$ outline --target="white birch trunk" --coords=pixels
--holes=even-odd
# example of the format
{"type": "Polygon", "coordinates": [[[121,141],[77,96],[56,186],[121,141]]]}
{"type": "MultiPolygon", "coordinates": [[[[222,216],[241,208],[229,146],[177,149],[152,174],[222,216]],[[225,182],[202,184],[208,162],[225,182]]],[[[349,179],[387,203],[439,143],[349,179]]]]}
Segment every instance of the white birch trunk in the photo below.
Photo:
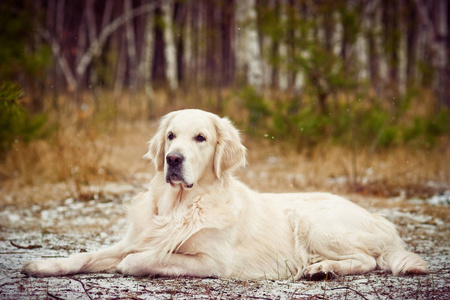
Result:
{"type": "MultiPolygon", "coordinates": [[[[273,67],[267,60],[263,59],[262,61],[263,79],[263,83],[265,88],[270,88],[272,84],[272,81],[273,67]]],[[[272,45],[272,40],[270,36],[264,36],[263,39],[263,58],[265,55],[270,56],[271,49],[272,45]]]]}
{"type": "Polygon", "coordinates": [[[177,90],[178,86],[176,54],[176,50],[174,38],[173,34],[172,15],[173,0],[167,0],[161,2],[161,8],[163,13],[164,27],[163,34],[165,45],[164,51],[166,63],[166,76],[171,92],[177,90]]]}
{"type": "MultiPolygon", "coordinates": [[[[278,51],[279,59],[280,61],[278,73],[278,88],[282,91],[287,91],[289,83],[288,76],[287,66],[288,62],[288,57],[286,41],[286,30],[283,30],[284,34],[280,41],[278,51]]],[[[283,28],[286,28],[287,17],[286,14],[286,0],[280,0],[280,22],[283,28]]]]}
{"type": "Polygon", "coordinates": [[[192,29],[192,9],[190,1],[188,4],[184,32],[184,47],[183,58],[184,70],[184,74],[189,74],[189,76],[184,76],[186,81],[188,81],[192,80],[190,74],[192,74],[193,68],[192,69],[193,63],[193,56],[192,29]]]}
{"type": "MultiPolygon", "coordinates": [[[[399,92],[401,96],[405,95],[406,91],[407,77],[407,50],[408,52],[407,45],[407,38],[406,22],[403,18],[399,18],[399,28],[400,34],[399,39],[399,46],[398,53],[399,57],[398,72],[398,77],[399,83],[398,82],[399,92]]],[[[399,3],[400,7],[400,12],[404,9],[402,7],[403,3],[401,0],[399,3]]]]}
{"type": "Polygon", "coordinates": [[[365,81],[368,79],[369,75],[369,67],[368,46],[367,48],[368,43],[367,38],[366,39],[364,28],[358,35],[356,42],[355,48],[357,59],[359,64],[358,71],[358,80],[361,81],[365,81]]]}
{"type": "MultiPolygon", "coordinates": [[[[139,66],[140,77],[143,78],[143,84],[145,92],[147,99],[151,100],[153,98],[152,77],[152,71],[154,52],[154,15],[152,11],[146,16],[144,35],[144,44],[142,47],[142,58],[141,62],[139,66]]],[[[148,108],[151,109],[151,107],[148,108]]]]}
{"type": "Polygon", "coordinates": [[[255,0],[244,0],[240,1],[236,1],[236,11],[237,33],[238,44],[237,51],[238,68],[242,70],[246,68],[247,83],[252,86],[259,92],[261,92],[262,86],[262,72],[261,53],[259,45],[256,19],[255,0]]]}
{"type": "MultiPolygon", "coordinates": [[[[272,50],[273,44],[272,37],[269,35],[263,35],[262,38],[262,53],[261,57],[262,57],[261,61],[262,65],[262,74],[263,78],[262,80],[264,88],[270,88],[272,85],[273,71],[273,67],[265,58],[270,56],[272,54],[272,50]]],[[[269,9],[274,10],[275,8],[275,0],[269,0],[268,5],[269,9]]]]}
{"type": "Polygon", "coordinates": [[[377,55],[378,61],[378,81],[376,89],[377,94],[383,94],[384,87],[388,80],[389,75],[388,74],[388,67],[387,60],[383,45],[383,41],[382,34],[383,30],[382,21],[382,10],[380,6],[381,5],[378,1],[377,8],[375,12],[374,23],[374,35],[375,51],[377,55]]]}
{"type": "Polygon", "coordinates": [[[298,95],[300,95],[303,91],[305,80],[304,72],[301,70],[300,70],[296,72],[294,79],[294,85],[293,89],[295,94],[298,95]]]}
{"type": "Polygon", "coordinates": [[[376,8],[376,1],[372,1],[363,8],[360,24],[360,31],[357,36],[355,48],[359,64],[358,73],[358,79],[361,81],[368,81],[370,72],[369,49],[369,43],[367,33],[370,29],[370,17],[374,12],[376,8]]]}
{"type": "Polygon", "coordinates": [[[334,55],[336,56],[340,56],[342,51],[342,47],[343,31],[344,31],[342,23],[341,16],[338,11],[334,11],[332,16],[333,20],[333,22],[335,25],[332,37],[332,50],[334,55]]]}
{"type": "Polygon", "coordinates": [[[245,31],[243,27],[245,19],[245,12],[241,10],[245,9],[242,4],[242,1],[237,1],[235,5],[236,5],[235,10],[236,10],[235,15],[236,32],[235,33],[235,43],[234,47],[235,49],[236,65],[237,71],[240,77],[244,73],[246,64],[246,47],[245,49],[246,44],[244,41],[245,35],[245,31]]]}

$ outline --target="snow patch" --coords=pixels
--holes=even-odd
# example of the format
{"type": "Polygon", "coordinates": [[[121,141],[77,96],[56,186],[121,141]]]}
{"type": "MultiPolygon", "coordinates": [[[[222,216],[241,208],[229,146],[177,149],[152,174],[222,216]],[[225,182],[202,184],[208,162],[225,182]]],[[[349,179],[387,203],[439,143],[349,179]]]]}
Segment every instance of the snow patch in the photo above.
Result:
{"type": "Polygon", "coordinates": [[[449,206],[450,204],[450,190],[448,190],[443,193],[444,194],[436,195],[432,196],[432,197],[427,199],[426,202],[431,205],[440,205],[449,206]]]}

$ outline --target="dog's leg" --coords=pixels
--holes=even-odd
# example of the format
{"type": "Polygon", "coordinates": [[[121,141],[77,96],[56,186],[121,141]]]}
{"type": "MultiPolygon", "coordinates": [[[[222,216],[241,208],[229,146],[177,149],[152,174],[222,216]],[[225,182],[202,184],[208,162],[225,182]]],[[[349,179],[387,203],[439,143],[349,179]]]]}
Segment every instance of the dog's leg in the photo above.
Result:
{"type": "Polygon", "coordinates": [[[125,255],[124,250],[125,249],[121,244],[117,244],[109,248],[97,252],[76,254],[67,258],[55,259],[51,259],[27,262],[22,268],[21,273],[29,276],[42,277],[57,276],[81,273],[87,273],[105,271],[115,271],[116,267],[125,255]]]}
{"type": "Polygon", "coordinates": [[[117,271],[125,275],[141,276],[148,275],[177,276],[208,277],[216,277],[227,276],[225,263],[216,261],[206,254],[198,254],[194,255],[180,254],[173,253],[159,263],[155,261],[156,254],[151,251],[129,254],[118,264],[117,271]]]}
{"type": "Polygon", "coordinates": [[[376,262],[375,258],[366,254],[358,253],[351,256],[352,257],[344,258],[341,260],[324,260],[313,264],[309,266],[305,269],[303,274],[305,278],[313,280],[321,280],[327,278],[333,277],[335,275],[348,275],[361,274],[372,271],[376,268],[376,262]]]}

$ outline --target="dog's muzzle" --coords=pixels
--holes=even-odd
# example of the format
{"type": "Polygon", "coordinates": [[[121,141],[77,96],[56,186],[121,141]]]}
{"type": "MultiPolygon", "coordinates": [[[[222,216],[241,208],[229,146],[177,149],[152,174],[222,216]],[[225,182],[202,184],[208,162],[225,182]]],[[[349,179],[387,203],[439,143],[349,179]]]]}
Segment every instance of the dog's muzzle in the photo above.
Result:
{"type": "Polygon", "coordinates": [[[193,184],[190,184],[186,182],[182,174],[182,166],[185,159],[185,157],[180,153],[176,152],[172,152],[166,155],[166,162],[168,166],[166,177],[166,182],[172,185],[174,187],[175,183],[182,182],[186,188],[192,188],[193,184]]]}

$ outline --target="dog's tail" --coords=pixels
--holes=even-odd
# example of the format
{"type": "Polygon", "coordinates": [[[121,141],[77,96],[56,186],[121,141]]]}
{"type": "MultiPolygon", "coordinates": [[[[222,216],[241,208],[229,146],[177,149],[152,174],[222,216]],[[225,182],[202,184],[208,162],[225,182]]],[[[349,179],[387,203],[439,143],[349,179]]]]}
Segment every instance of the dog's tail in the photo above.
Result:
{"type": "Polygon", "coordinates": [[[401,246],[393,248],[389,247],[377,258],[377,263],[380,268],[387,270],[391,270],[395,276],[411,275],[416,274],[428,274],[429,270],[427,264],[421,257],[414,253],[410,252],[406,250],[401,246]]]}

